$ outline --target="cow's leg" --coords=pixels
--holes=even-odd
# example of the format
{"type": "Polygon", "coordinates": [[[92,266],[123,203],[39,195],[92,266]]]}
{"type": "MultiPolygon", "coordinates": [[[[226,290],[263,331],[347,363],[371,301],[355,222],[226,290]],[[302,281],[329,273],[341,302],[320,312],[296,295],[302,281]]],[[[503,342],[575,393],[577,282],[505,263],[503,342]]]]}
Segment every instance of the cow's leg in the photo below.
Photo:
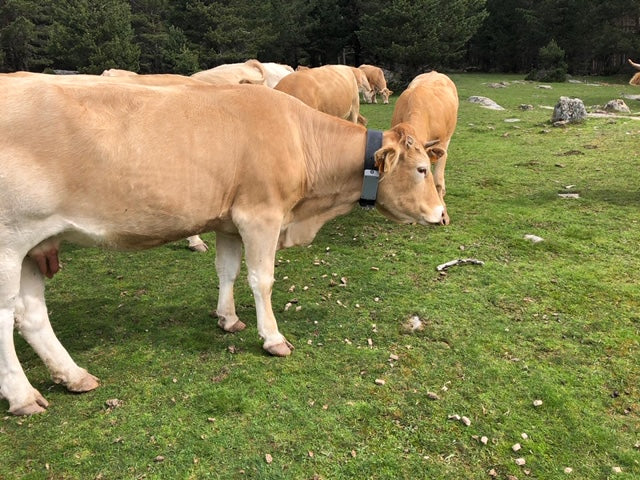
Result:
{"type": "Polygon", "coordinates": [[[206,243],[197,235],[193,236],[187,237],[188,244],[188,248],[193,251],[200,252],[204,252],[208,251],[208,247],[206,243]]]}
{"type": "Polygon", "coordinates": [[[219,280],[219,293],[216,314],[219,318],[218,325],[226,331],[231,332],[236,332],[244,329],[246,325],[238,319],[235,309],[234,294],[234,284],[240,270],[242,253],[242,241],[240,237],[217,233],[216,236],[216,269],[219,280]]]}
{"type": "Polygon", "coordinates": [[[14,317],[17,305],[20,287],[21,261],[20,256],[12,252],[0,252],[3,260],[0,266],[0,396],[9,401],[9,411],[16,415],[25,415],[43,412],[48,403],[44,398],[29,382],[21,366],[15,350],[14,339],[14,317]]]}
{"type": "Polygon", "coordinates": [[[256,309],[258,332],[264,341],[263,348],[272,355],[279,356],[289,356],[293,347],[279,331],[272,308],[271,297],[274,280],[274,270],[275,256],[280,230],[280,223],[276,222],[269,223],[254,220],[248,231],[243,231],[242,236],[245,247],[245,254],[248,271],[248,280],[254,295],[256,309]]]}
{"type": "Polygon", "coordinates": [[[44,296],[44,279],[34,260],[26,256],[23,262],[20,284],[20,294],[16,307],[15,319],[17,328],[21,334],[43,361],[49,370],[52,378],[55,383],[64,385],[71,392],[84,392],[92,390],[99,386],[98,379],[76,364],[57,338],[50,324],[44,296]]]}

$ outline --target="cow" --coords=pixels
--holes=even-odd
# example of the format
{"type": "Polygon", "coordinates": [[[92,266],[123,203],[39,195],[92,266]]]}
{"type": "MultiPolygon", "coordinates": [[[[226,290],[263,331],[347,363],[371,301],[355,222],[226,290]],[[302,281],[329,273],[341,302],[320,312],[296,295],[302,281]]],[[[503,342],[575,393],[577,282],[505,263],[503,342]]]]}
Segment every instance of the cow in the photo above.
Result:
{"type": "Polygon", "coordinates": [[[265,72],[265,78],[264,85],[273,88],[277,85],[280,80],[286,76],[294,71],[292,67],[288,65],[271,62],[262,62],[265,72]]]}
{"type": "MultiPolygon", "coordinates": [[[[640,85],[640,72],[638,72],[633,75],[629,82],[630,85],[640,85]]],[[[630,59],[628,59],[628,63],[636,69],[636,70],[640,70],[640,64],[634,62],[630,59]]]]}
{"type": "MultiPolygon", "coordinates": [[[[101,76],[112,77],[125,78],[125,81],[137,82],[143,84],[149,85],[154,84],[170,84],[174,82],[179,83],[191,82],[200,80],[180,75],[167,74],[147,75],[139,75],[135,72],[127,70],[117,69],[113,69],[104,70],[101,76]]],[[[187,237],[188,247],[191,251],[198,252],[204,252],[208,251],[208,245],[203,241],[199,235],[187,237]]],[[[77,78],[81,76],[74,76],[70,78],[77,78]]],[[[87,76],[83,76],[86,80],[87,76]]],[[[91,76],[87,77],[91,80],[91,76]]]]}
{"type": "Polygon", "coordinates": [[[275,89],[286,93],[297,98],[315,109],[355,123],[359,121],[365,123],[364,118],[358,113],[360,108],[358,86],[350,67],[345,65],[328,65],[320,67],[296,71],[285,77],[276,85],[275,89]]]}
{"type": "Polygon", "coordinates": [[[367,103],[377,103],[376,94],[381,94],[384,105],[389,103],[389,96],[393,94],[393,92],[387,88],[386,80],[382,69],[376,66],[365,64],[361,64],[358,68],[364,72],[374,93],[371,101],[367,103]]]}
{"type": "Polygon", "coordinates": [[[417,142],[414,127],[405,123],[383,132],[372,132],[361,126],[320,112],[277,90],[246,85],[222,87],[194,84],[154,86],[106,81],[91,85],[66,80],[0,75],[0,247],[0,395],[9,402],[9,411],[17,415],[42,413],[48,401],[30,384],[18,360],[13,341],[14,325],[45,363],[54,381],[77,393],[99,387],[98,379],[76,364],[54,334],[49,321],[44,292],[44,277],[52,277],[59,268],[58,256],[61,242],[121,250],[137,250],[155,247],[199,232],[216,231],[216,270],[219,278],[218,325],[229,333],[246,328],[236,314],[233,291],[244,247],[248,278],[255,300],[258,330],[265,351],[274,356],[289,356],[293,347],[279,331],[271,304],[276,249],[310,243],[325,222],[349,212],[360,200],[366,164],[380,172],[375,206],[385,217],[403,224],[442,225],[444,210],[430,171],[430,146],[417,142]]]}
{"type": "Polygon", "coordinates": [[[258,60],[250,59],[243,63],[224,64],[204,71],[197,72],[191,75],[192,78],[215,85],[244,84],[243,83],[260,85],[264,84],[266,74],[264,66],[258,60]]]}
{"type": "Polygon", "coordinates": [[[456,86],[448,76],[434,71],[421,74],[414,78],[407,88],[398,98],[393,111],[391,125],[410,123],[414,128],[419,141],[435,139],[440,140],[431,150],[432,158],[435,162],[434,175],[435,186],[444,205],[444,197],[446,193],[445,180],[445,170],[449,143],[456,127],[459,102],[456,86]]]}
{"type": "Polygon", "coordinates": [[[350,67],[355,77],[358,86],[359,92],[362,96],[363,100],[367,103],[372,103],[375,94],[369,83],[369,82],[363,70],[355,67],[350,67]]]}

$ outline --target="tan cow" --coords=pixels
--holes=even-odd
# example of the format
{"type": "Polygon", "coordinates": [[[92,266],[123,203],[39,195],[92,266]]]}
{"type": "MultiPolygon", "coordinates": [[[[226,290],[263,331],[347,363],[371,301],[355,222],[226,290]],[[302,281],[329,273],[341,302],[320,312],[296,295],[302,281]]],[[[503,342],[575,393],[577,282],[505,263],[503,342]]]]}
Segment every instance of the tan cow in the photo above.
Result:
{"type": "MultiPolygon", "coordinates": [[[[151,86],[103,81],[92,85],[27,76],[0,75],[0,275],[0,395],[8,401],[10,412],[20,415],[44,411],[48,401],[30,384],[18,360],[13,341],[14,325],[46,364],[54,381],[77,393],[98,387],[98,380],[75,363],[51,330],[44,293],[44,276],[51,276],[58,270],[58,252],[62,241],[122,250],[146,249],[202,232],[216,231],[216,268],[220,282],[217,312],[221,329],[231,332],[246,328],[235,313],[233,286],[240,269],[243,245],[249,281],[255,299],[258,329],[265,351],[278,356],[290,355],[292,346],[279,331],[271,304],[276,249],[310,242],[324,223],[353,209],[362,193],[367,129],[319,112],[276,90],[245,85],[222,87],[194,84],[151,86]]],[[[442,224],[444,209],[431,176],[429,154],[410,125],[403,124],[383,133],[372,154],[380,174],[376,206],[383,215],[399,223],[442,224]]]]}
{"type": "Polygon", "coordinates": [[[351,67],[353,73],[356,79],[357,84],[359,92],[362,96],[363,100],[367,103],[372,103],[375,94],[369,83],[369,82],[363,70],[355,67],[351,67]]]}
{"type": "Polygon", "coordinates": [[[265,70],[263,65],[258,60],[250,59],[243,63],[224,64],[210,69],[194,73],[191,77],[214,85],[245,84],[257,84],[261,85],[265,83],[265,70]]]}
{"type": "MultiPolygon", "coordinates": [[[[636,75],[635,73],[629,82],[630,85],[640,85],[640,72],[636,73],[636,75]]],[[[635,63],[630,59],[628,59],[628,63],[636,69],[636,70],[640,70],[640,64],[636,63],[635,63]]]]}
{"type": "Polygon", "coordinates": [[[359,113],[359,95],[357,82],[349,66],[341,65],[329,65],[320,67],[300,70],[296,71],[285,77],[276,85],[275,89],[286,93],[299,99],[308,105],[322,112],[357,123],[359,119],[364,120],[359,113]]]}
{"type": "MultiPolygon", "coordinates": [[[[122,81],[139,83],[145,85],[160,85],[181,84],[187,82],[199,82],[199,80],[193,78],[180,75],[168,74],[146,75],[139,75],[135,72],[119,69],[109,69],[104,71],[100,76],[124,79],[122,81]]],[[[188,248],[195,252],[204,252],[208,251],[208,245],[203,241],[199,235],[195,235],[187,238],[188,248]]],[[[80,75],[69,76],[72,81],[87,81],[91,82],[95,81],[94,76],[80,75]]]]}
{"type": "Polygon", "coordinates": [[[450,78],[443,74],[434,71],[416,76],[397,100],[392,117],[391,126],[403,123],[409,123],[414,127],[419,141],[439,140],[432,150],[435,162],[434,175],[435,184],[443,203],[446,192],[445,181],[445,170],[447,159],[447,153],[450,141],[456,127],[459,102],[456,86],[450,78]]]}
{"type": "Polygon", "coordinates": [[[382,69],[376,66],[365,64],[361,64],[358,68],[364,72],[374,93],[372,97],[372,102],[367,103],[377,103],[376,95],[380,94],[382,97],[384,105],[389,103],[389,96],[393,94],[393,92],[387,88],[386,80],[382,69]]]}

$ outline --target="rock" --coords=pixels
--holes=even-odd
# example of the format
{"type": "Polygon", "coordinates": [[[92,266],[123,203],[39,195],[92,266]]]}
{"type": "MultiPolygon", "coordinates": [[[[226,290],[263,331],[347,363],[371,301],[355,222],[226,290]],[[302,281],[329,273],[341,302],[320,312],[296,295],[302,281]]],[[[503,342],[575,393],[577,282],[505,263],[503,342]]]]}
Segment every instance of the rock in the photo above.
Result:
{"type": "Polygon", "coordinates": [[[492,88],[505,88],[508,84],[509,83],[502,81],[504,82],[493,83],[489,83],[488,82],[487,87],[492,88]]]}
{"type": "Polygon", "coordinates": [[[534,109],[533,105],[529,104],[521,104],[519,107],[520,110],[525,111],[529,111],[534,109]]]}
{"type": "Polygon", "coordinates": [[[541,237],[531,234],[525,234],[524,237],[524,239],[528,240],[533,243],[539,243],[545,240],[541,237]]]}
{"type": "Polygon", "coordinates": [[[603,108],[606,112],[623,113],[630,113],[630,109],[622,99],[614,99],[606,103],[603,108]]]}
{"type": "Polygon", "coordinates": [[[577,123],[583,121],[587,118],[587,114],[583,101],[577,98],[570,98],[562,95],[556,105],[551,120],[554,125],[558,122],[573,123],[577,123]]]}
{"type": "Polygon", "coordinates": [[[486,97],[480,96],[472,96],[467,100],[472,103],[476,103],[486,108],[496,110],[504,110],[504,108],[499,105],[494,101],[486,97]]]}

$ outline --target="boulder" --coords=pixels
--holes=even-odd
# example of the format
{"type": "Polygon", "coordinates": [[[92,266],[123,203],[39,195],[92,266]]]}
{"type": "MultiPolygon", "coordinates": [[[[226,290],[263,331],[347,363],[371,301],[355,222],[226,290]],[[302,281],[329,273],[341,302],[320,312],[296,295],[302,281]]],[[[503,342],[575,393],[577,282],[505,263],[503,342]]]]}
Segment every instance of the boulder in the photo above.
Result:
{"type": "Polygon", "coordinates": [[[561,125],[569,123],[576,123],[584,121],[587,117],[587,113],[583,101],[577,98],[570,98],[562,95],[559,100],[554,109],[551,121],[555,124],[558,123],[561,125]]]}
{"type": "Polygon", "coordinates": [[[630,109],[622,99],[615,99],[606,103],[603,108],[606,112],[621,113],[630,113],[630,109]]]}
{"type": "Polygon", "coordinates": [[[486,97],[480,96],[472,96],[467,100],[472,103],[476,103],[486,108],[496,110],[504,110],[504,108],[499,105],[494,101],[486,97]]]}

